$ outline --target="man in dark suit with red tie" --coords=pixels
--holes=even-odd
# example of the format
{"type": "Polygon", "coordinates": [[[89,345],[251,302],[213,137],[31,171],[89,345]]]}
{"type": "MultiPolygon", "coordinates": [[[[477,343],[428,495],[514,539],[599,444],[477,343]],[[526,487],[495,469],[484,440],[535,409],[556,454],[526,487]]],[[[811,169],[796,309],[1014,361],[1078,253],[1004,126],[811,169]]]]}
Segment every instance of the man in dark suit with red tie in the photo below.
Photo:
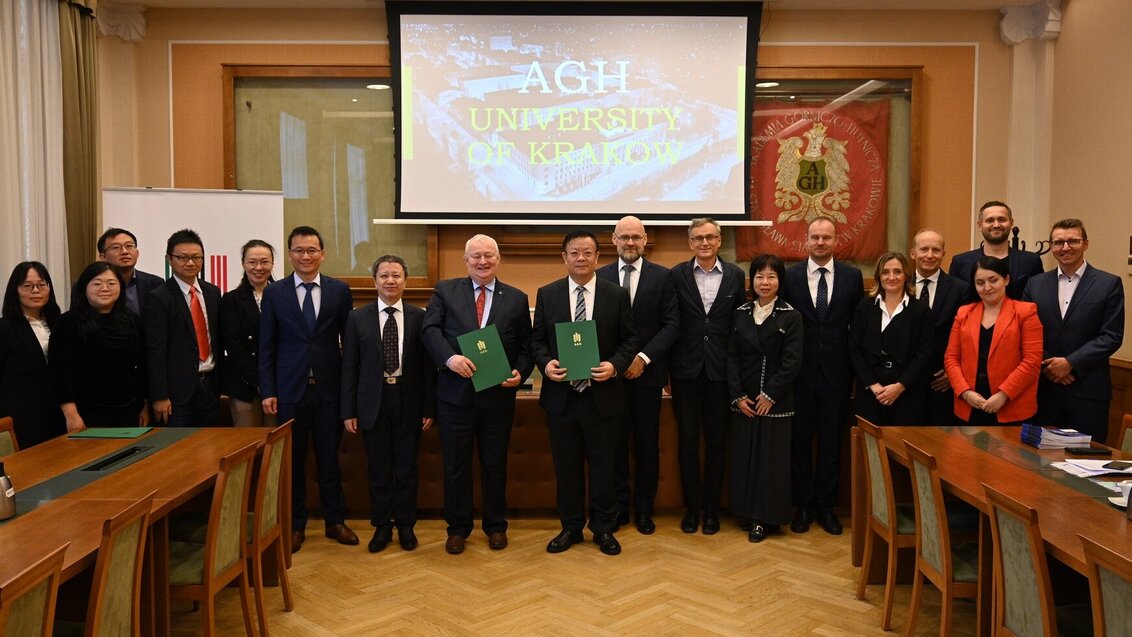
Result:
{"type": "Polygon", "coordinates": [[[157,422],[171,426],[216,426],[219,418],[219,366],[221,358],[219,307],[221,294],[217,287],[199,278],[205,256],[202,240],[195,231],[184,229],[173,233],[168,240],[166,253],[173,275],[168,281],[150,292],[141,315],[146,346],[149,399],[157,422]]]}
{"type": "Polygon", "coordinates": [[[598,243],[592,232],[578,230],[565,235],[562,253],[568,276],[538,289],[530,347],[531,355],[545,376],[539,402],[548,415],[550,442],[555,467],[557,500],[562,530],[547,546],[548,553],[560,553],[583,540],[582,529],[586,522],[586,483],[589,487],[589,525],[595,543],[604,555],[618,555],[622,548],[614,536],[616,528],[616,500],[614,470],[619,418],[626,406],[623,378],[640,348],[634,330],[629,295],[621,286],[597,277],[595,271],[598,255],[598,243]],[[556,324],[587,320],[595,321],[599,364],[589,370],[589,377],[567,381],[568,369],[561,366],[556,331],[556,324]]]}
{"type": "Polygon", "coordinates": [[[953,322],[960,306],[967,302],[970,287],[967,283],[942,271],[941,264],[946,254],[944,239],[940,233],[932,229],[923,229],[914,236],[911,257],[916,266],[915,277],[915,289],[918,299],[926,303],[932,311],[934,332],[933,336],[930,383],[927,406],[927,424],[940,425],[949,425],[957,422],[953,406],[953,393],[943,365],[943,357],[946,350],[953,322]]]}
{"type": "Polygon", "coordinates": [[[669,352],[679,335],[679,308],[668,269],[643,258],[648,237],[642,222],[636,216],[625,216],[616,224],[612,237],[619,259],[597,270],[598,277],[620,285],[629,291],[635,327],[641,347],[624,376],[627,406],[621,417],[616,463],[618,526],[628,523],[630,502],[636,510],[635,524],[639,532],[646,535],[654,533],[653,508],[659,480],[659,423],[662,388],[667,384],[669,352]],[[631,491],[629,476],[629,440],[633,442],[634,471],[631,491]]]}
{"type": "Polygon", "coordinates": [[[437,416],[444,466],[444,506],[448,537],[445,547],[450,554],[461,554],[473,529],[472,455],[474,447],[478,449],[483,495],[483,529],[491,549],[500,550],[507,546],[507,462],[517,389],[532,371],[533,365],[527,347],[531,326],[529,301],[525,292],[500,282],[495,273],[500,260],[498,245],[491,237],[479,234],[466,241],[464,258],[469,276],[440,281],[436,287],[425,314],[422,339],[433,363],[440,369],[437,385],[437,416]],[[495,325],[512,370],[511,377],[499,385],[476,392],[471,378],[475,369],[473,362],[460,353],[458,337],[489,325],[495,325]]]}
{"type": "Polygon", "coordinates": [[[311,226],[297,226],[289,234],[288,245],[293,274],[268,286],[263,293],[260,329],[260,390],[265,413],[277,415],[279,423],[294,419],[292,430],[292,551],[298,551],[305,540],[305,527],[307,522],[305,464],[308,445],[313,443],[321,512],[324,516],[326,537],[347,545],[358,545],[357,535],[344,524],[346,507],[337,455],[343,430],[339,414],[342,359],[340,345],[347,317],[352,309],[352,299],[348,284],[319,274],[325,255],[321,234],[311,226]]]}
{"type": "Polygon", "coordinates": [[[804,339],[802,371],[795,385],[796,414],[792,434],[792,496],[798,511],[791,523],[791,531],[798,533],[806,532],[815,520],[831,535],[842,534],[842,525],[833,510],[838,493],[840,451],[848,414],[849,397],[853,375],[849,355],[849,327],[854,311],[864,294],[862,273],[857,268],[832,258],[837,242],[835,225],[829,218],[820,217],[811,221],[807,230],[808,259],[787,269],[784,290],[786,301],[800,312],[803,319],[804,339]]]}

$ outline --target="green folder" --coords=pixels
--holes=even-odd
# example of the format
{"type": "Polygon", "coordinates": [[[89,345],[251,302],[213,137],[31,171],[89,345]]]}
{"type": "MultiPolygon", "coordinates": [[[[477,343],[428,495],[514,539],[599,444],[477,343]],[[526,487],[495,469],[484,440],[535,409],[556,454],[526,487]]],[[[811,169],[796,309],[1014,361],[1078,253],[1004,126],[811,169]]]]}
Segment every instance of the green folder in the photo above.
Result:
{"type": "Polygon", "coordinates": [[[461,354],[470,359],[476,368],[471,379],[477,392],[500,384],[512,376],[512,369],[495,325],[490,324],[485,327],[457,337],[457,341],[461,350],[461,354]]]}
{"type": "Polygon", "coordinates": [[[600,363],[600,357],[596,329],[596,323],[592,320],[560,323],[555,324],[559,366],[567,368],[566,380],[571,381],[591,378],[591,368],[597,367],[600,363]]]}
{"type": "Polygon", "coordinates": [[[69,438],[98,438],[121,439],[130,439],[137,438],[152,430],[150,427],[110,428],[90,427],[75,433],[70,434],[69,438]]]}

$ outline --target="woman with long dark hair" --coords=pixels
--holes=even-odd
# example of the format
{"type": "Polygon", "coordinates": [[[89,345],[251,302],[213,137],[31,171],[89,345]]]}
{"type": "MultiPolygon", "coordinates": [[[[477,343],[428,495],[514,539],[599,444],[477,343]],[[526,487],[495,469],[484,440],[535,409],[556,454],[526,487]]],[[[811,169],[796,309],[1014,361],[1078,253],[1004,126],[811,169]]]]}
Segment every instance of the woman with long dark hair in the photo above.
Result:
{"type": "Polygon", "coordinates": [[[20,448],[27,448],[63,434],[66,430],[54,391],[48,361],[48,345],[50,336],[60,316],[60,310],[47,268],[41,262],[27,261],[16,265],[10,276],[3,300],[3,317],[0,321],[0,416],[11,416],[20,448]]]}
{"type": "Polygon", "coordinates": [[[138,320],[127,308],[122,293],[124,286],[122,279],[107,262],[95,262],[86,267],[77,280],[72,309],[61,316],[50,340],[49,359],[55,382],[56,391],[69,432],[79,431],[87,427],[116,427],[149,426],[149,414],[145,389],[144,346],[138,320]]]}
{"type": "Polygon", "coordinates": [[[244,245],[241,250],[244,274],[238,287],[226,293],[221,301],[220,311],[221,317],[222,341],[228,361],[222,369],[222,389],[229,399],[234,426],[262,426],[265,418],[260,401],[258,383],[258,340],[262,292],[273,279],[274,249],[268,242],[253,238],[244,245]]]}

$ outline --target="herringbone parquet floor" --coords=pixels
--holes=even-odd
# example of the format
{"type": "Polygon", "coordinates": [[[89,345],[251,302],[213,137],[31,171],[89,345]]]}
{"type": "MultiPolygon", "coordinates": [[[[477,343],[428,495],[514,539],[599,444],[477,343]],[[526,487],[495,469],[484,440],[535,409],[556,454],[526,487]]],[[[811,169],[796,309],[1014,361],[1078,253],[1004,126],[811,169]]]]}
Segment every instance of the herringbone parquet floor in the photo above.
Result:
{"type": "MultiPolygon", "coordinates": [[[[290,572],[296,610],[284,613],[278,588],[267,589],[271,634],[286,637],[388,635],[541,635],[545,636],[666,635],[850,636],[891,635],[879,629],[882,585],[870,586],[865,601],[854,599],[858,570],[851,566],[849,534],[831,537],[816,526],[803,536],[785,533],[753,546],[733,520],[724,520],[724,530],[713,536],[682,534],[677,515],[657,517],[658,533],[644,537],[631,528],[617,533],[624,552],[618,557],[603,556],[589,540],[558,556],[545,553],[545,545],[559,530],[556,519],[512,520],[507,550],[491,552],[482,533],[472,534],[465,553],[456,557],[444,553],[445,527],[441,519],[418,522],[419,549],[404,553],[395,542],[382,553],[371,555],[364,548],[373,530],[362,520],[349,523],[362,539],[361,547],[343,547],[321,537],[321,526],[314,522],[290,572]]],[[[243,633],[237,592],[232,587],[220,594],[218,632],[223,636],[243,633]]],[[[939,593],[928,585],[917,635],[938,635],[939,593]]],[[[179,605],[173,610],[175,636],[201,635],[199,614],[179,605]]],[[[965,637],[974,634],[974,604],[957,604],[954,635],[965,637]]],[[[894,616],[896,632],[903,634],[910,585],[898,586],[894,616]]]]}

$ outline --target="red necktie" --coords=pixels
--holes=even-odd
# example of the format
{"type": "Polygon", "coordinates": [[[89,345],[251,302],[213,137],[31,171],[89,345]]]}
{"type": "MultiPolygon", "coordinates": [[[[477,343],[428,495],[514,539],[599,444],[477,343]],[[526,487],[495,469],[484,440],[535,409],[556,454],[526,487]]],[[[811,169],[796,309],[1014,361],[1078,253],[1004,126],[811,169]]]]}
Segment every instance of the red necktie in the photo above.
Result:
{"type": "Polygon", "coordinates": [[[486,301],[486,287],[481,285],[479,288],[479,293],[476,299],[477,327],[482,327],[486,301]]]}
{"type": "Polygon", "coordinates": [[[200,361],[206,361],[211,353],[206,320],[200,300],[196,293],[195,287],[190,287],[190,310],[193,322],[199,354],[200,361]]]}

